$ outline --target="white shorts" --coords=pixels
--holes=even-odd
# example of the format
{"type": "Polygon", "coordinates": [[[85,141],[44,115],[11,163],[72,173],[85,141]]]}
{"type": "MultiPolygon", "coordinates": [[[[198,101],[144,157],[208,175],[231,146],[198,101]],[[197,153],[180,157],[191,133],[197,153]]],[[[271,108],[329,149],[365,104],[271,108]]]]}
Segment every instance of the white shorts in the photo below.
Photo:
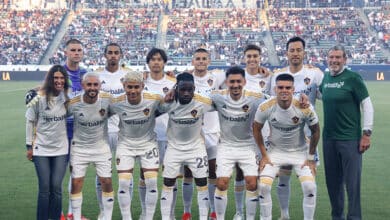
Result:
{"type": "Polygon", "coordinates": [[[106,152],[108,153],[98,154],[79,154],[75,153],[71,156],[70,160],[71,170],[71,174],[72,178],[77,178],[84,177],[86,173],[87,169],[90,164],[92,164],[95,166],[97,175],[100,177],[111,177],[112,173],[112,156],[111,152],[106,152]]]}
{"type": "Polygon", "coordinates": [[[116,156],[116,166],[117,170],[128,170],[134,168],[134,164],[137,159],[139,160],[142,168],[151,169],[159,169],[159,154],[158,147],[156,142],[148,142],[140,149],[134,148],[127,146],[119,144],[117,149],[116,156]]]}
{"type": "Polygon", "coordinates": [[[220,138],[220,134],[218,133],[204,133],[204,134],[206,149],[208,157],[209,160],[216,159],[217,155],[217,147],[219,143],[220,138]]]}
{"type": "Polygon", "coordinates": [[[217,166],[216,173],[217,177],[229,177],[231,176],[236,163],[238,164],[243,171],[245,176],[258,176],[258,166],[256,153],[255,148],[245,147],[229,147],[225,145],[221,144],[218,147],[217,158],[216,162],[217,166]]]}
{"type": "Polygon", "coordinates": [[[157,141],[159,152],[159,160],[160,164],[163,164],[163,160],[164,160],[165,153],[167,146],[167,141],[157,141]]]}
{"type": "Polygon", "coordinates": [[[299,176],[312,176],[311,169],[307,166],[302,167],[307,157],[307,153],[305,152],[283,152],[275,150],[268,152],[268,156],[273,165],[269,165],[268,163],[260,174],[260,176],[267,176],[273,178],[277,175],[281,166],[291,165],[295,171],[298,177],[299,176]]]}
{"type": "Polygon", "coordinates": [[[186,151],[178,150],[174,148],[168,143],[168,146],[165,153],[164,161],[164,165],[163,178],[175,178],[181,174],[181,168],[183,165],[187,165],[189,169],[190,169],[192,173],[194,178],[208,178],[208,159],[205,147],[203,144],[198,145],[193,148],[186,151]]]}
{"type": "Polygon", "coordinates": [[[108,132],[108,141],[110,148],[110,149],[112,153],[115,153],[117,147],[118,141],[118,132],[108,132]]]}

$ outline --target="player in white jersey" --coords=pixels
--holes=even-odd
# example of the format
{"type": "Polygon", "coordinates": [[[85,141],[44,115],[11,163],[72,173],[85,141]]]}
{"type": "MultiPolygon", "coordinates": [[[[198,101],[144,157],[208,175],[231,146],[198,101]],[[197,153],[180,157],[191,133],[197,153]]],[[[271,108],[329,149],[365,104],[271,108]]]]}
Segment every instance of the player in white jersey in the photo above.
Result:
{"type": "MultiPolygon", "coordinates": [[[[114,98],[124,93],[123,86],[121,82],[121,78],[123,78],[127,69],[121,67],[120,63],[123,53],[121,47],[116,43],[110,43],[105,46],[104,52],[104,56],[106,60],[106,64],[104,68],[96,70],[96,74],[98,72],[101,83],[101,90],[107,93],[110,93],[114,98]]],[[[118,140],[118,135],[119,129],[118,127],[119,119],[117,115],[112,115],[108,120],[108,141],[111,151],[115,153],[118,140]]],[[[98,200],[100,211],[98,218],[98,220],[102,220],[103,215],[102,192],[100,182],[98,177],[96,177],[96,195],[98,200]]],[[[129,188],[131,195],[133,190],[133,186],[130,184],[129,188]]]]}
{"type": "Polygon", "coordinates": [[[316,185],[315,181],[316,167],[314,156],[320,136],[318,118],[312,106],[308,108],[304,109],[299,108],[299,101],[293,98],[294,84],[294,78],[289,74],[280,74],[276,79],[276,84],[275,91],[277,96],[260,105],[256,113],[253,127],[253,131],[256,142],[262,153],[262,158],[260,162],[260,219],[267,220],[272,220],[272,204],[271,191],[272,183],[278,172],[281,166],[290,165],[293,167],[301,183],[303,194],[303,207],[304,219],[310,220],[314,218],[316,202],[316,185]],[[267,151],[261,133],[262,127],[267,120],[270,126],[269,146],[267,151]],[[304,125],[308,125],[312,133],[310,141],[310,148],[306,140],[304,129],[304,125]]]}
{"type": "Polygon", "coordinates": [[[197,187],[198,195],[199,219],[208,219],[209,198],[207,186],[208,166],[208,160],[204,140],[201,134],[204,113],[213,110],[210,99],[194,93],[195,89],[193,75],[186,73],[182,73],[177,76],[177,83],[175,91],[175,97],[176,101],[164,104],[161,108],[163,111],[168,113],[169,117],[167,133],[168,141],[168,146],[164,158],[164,169],[163,174],[164,180],[164,184],[161,196],[161,214],[163,220],[171,219],[171,208],[173,201],[173,192],[177,176],[179,176],[182,165],[187,165],[194,177],[197,187]]]}
{"type": "Polygon", "coordinates": [[[255,219],[256,210],[258,199],[257,186],[258,166],[256,156],[256,147],[251,130],[254,115],[259,104],[265,100],[263,93],[257,93],[243,89],[246,83],[245,76],[245,70],[239,67],[231,67],[226,72],[226,80],[227,90],[221,90],[213,92],[211,96],[212,100],[219,115],[219,119],[221,127],[221,141],[218,146],[217,161],[217,189],[215,193],[215,203],[217,219],[225,219],[225,213],[227,205],[227,192],[231,175],[236,164],[243,170],[246,184],[246,220],[255,219]]]}
{"type": "Polygon", "coordinates": [[[91,72],[84,75],[82,81],[83,93],[71,99],[68,109],[68,113],[74,117],[74,135],[71,144],[71,161],[70,159],[72,180],[71,198],[73,218],[76,220],[81,220],[81,210],[83,198],[82,195],[82,188],[86,171],[90,163],[94,164],[102,186],[103,215],[105,220],[111,219],[113,209],[114,199],[111,176],[112,168],[112,155],[108,144],[107,123],[109,112],[109,105],[112,101],[112,97],[109,93],[99,92],[101,85],[99,75],[91,72]]]}
{"type": "Polygon", "coordinates": [[[66,130],[66,105],[69,100],[67,94],[70,87],[68,75],[66,69],[60,65],[55,65],[48,71],[43,85],[34,100],[29,102],[26,114],[26,146],[27,150],[26,154],[27,158],[34,163],[38,179],[39,190],[38,197],[36,219],[40,220],[53,219],[60,219],[62,211],[62,183],[66,170],[68,159],[68,142],[66,130]]]}
{"type": "MultiPolygon", "coordinates": [[[[147,78],[144,82],[144,91],[147,91],[159,94],[163,96],[171,89],[173,88],[176,82],[176,78],[164,74],[164,68],[166,63],[168,59],[166,54],[164,50],[157,48],[152,48],[148,53],[146,57],[146,61],[149,69],[149,73],[147,74],[147,78]]],[[[157,142],[159,147],[159,151],[160,163],[161,165],[164,156],[167,145],[167,140],[166,133],[168,121],[168,114],[163,114],[156,119],[156,124],[154,130],[157,135],[157,142]]],[[[145,216],[146,212],[145,198],[146,192],[146,187],[144,179],[141,168],[141,173],[139,183],[139,195],[141,202],[142,212],[141,216],[145,216]]],[[[171,211],[172,218],[174,218],[174,205],[171,211]]],[[[177,190],[175,189],[175,195],[177,190]]]]}
{"type": "MultiPolygon", "coordinates": [[[[202,133],[205,139],[205,143],[208,157],[209,174],[208,179],[208,187],[210,203],[210,218],[215,220],[216,216],[214,205],[214,194],[216,187],[216,175],[215,171],[217,150],[217,146],[219,142],[220,130],[218,116],[218,112],[214,111],[205,113],[204,118],[204,123],[202,127],[202,133]]],[[[204,96],[209,96],[212,91],[220,88],[224,84],[225,78],[224,72],[216,70],[212,71],[208,71],[208,67],[210,63],[210,57],[209,53],[206,49],[200,48],[193,53],[192,64],[194,68],[193,73],[195,85],[195,92],[204,96]]],[[[184,211],[182,216],[182,220],[187,220],[192,218],[191,213],[193,189],[193,177],[191,171],[185,166],[184,173],[184,177],[182,187],[182,192],[184,211]]]]}
{"type": "MultiPolygon", "coordinates": [[[[289,66],[279,70],[276,70],[271,81],[271,87],[274,88],[276,84],[276,77],[281,74],[291,74],[294,78],[294,95],[297,99],[301,94],[305,94],[314,108],[316,99],[319,95],[319,87],[322,81],[323,75],[321,70],[312,66],[303,64],[305,53],[305,41],[299,37],[294,37],[288,40],[286,47],[287,51],[287,57],[289,62],[289,66]]],[[[290,179],[292,167],[285,167],[283,166],[280,171],[279,175],[279,181],[277,189],[282,218],[289,218],[289,208],[290,186],[290,179]]],[[[306,135],[310,139],[310,129],[306,125],[305,129],[306,135]]],[[[319,156],[317,151],[315,159],[319,164],[319,156]]],[[[271,90],[271,95],[276,95],[274,90],[271,90]]]]}
{"type": "Polygon", "coordinates": [[[161,95],[156,94],[144,91],[143,75],[135,71],[128,71],[122,80],[124,90],[125,94],[118,97],[110,107],[110,112],[118,115],[120,120],[119,123],[119,140],[116,155],[116,163],[119,181],[118,195],[119,205],[123,219],[127,220],[132,219],[131,214],[131,198],[128,186],[133,183],[133,171],[135,160],[139,158],[145,178],[146,192],[146,211],[144,219],[149,220],[153,220],[156,205],[158,196],[157,183],[157,178],[159,166],[159,162],[158,147],[154,130],[156,111],[162,99],[161,95]]]}

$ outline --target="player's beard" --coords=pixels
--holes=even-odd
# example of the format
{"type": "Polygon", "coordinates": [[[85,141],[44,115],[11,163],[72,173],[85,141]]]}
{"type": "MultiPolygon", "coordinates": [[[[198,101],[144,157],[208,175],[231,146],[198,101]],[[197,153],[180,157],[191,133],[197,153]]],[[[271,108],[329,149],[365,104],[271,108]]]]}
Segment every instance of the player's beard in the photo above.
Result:
{"type": "Polygon", "coordinates": [[[96,98],[99,92],[99,90],[91,89],[86,91],[86,95],[89,99],[93,99],[96,98]]]}

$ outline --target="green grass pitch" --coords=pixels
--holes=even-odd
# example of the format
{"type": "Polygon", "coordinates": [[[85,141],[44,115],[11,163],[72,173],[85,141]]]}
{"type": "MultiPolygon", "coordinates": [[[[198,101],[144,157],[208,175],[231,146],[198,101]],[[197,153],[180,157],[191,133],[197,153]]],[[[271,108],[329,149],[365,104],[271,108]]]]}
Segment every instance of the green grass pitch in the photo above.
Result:
{"type": "MultiPolygon", "coordinates": [[[[18,220],[35,219],[35,213],[37,193],[37,179],[33,164],[25,159],[25,115],[24,96],[27,89],[36,86],[37,82],[2,82],[0,84],[0,99],[1,103],[0,114],[0,213],[0,219],[9,219],[18,220]]],[[[368,87],[375,109],[375,123],[371,149],[364,154],[362,184],[362,198],[363,218],[373,220],[389,219],[390,214],[390,179],[389,162],[390,151],[388,147],[390,124],[390,102],[387,92],[390,87],[390,82],[367,82],[368,87]]],[[[95,175],[94,168],[89,168],[83,191],[84,198],[83,205],[83,213],[87,218],[96,219],[98,212],[94,183],[95,175]]],[[[320,166],[317,176],[318,192],[316,215],[316,219],[330,219],[330,206],[325,184],[323,166],[320,166]]],[[[303,219],[302,210],[302,193],[297,179],[293,175],[290,205],[290,214],[293,219],[303,219]]],[[[135,186],[133,195],[132,209],[134,219],[138,219],[140,208],[137,189],[138,181],[134,181],[135,186]]],[[[235,212],[233,188],[229,188],[229,201],[226,218],[231,219],[235,212]]],[[[67,186],[69,174],[68,172],[64,181],[63,211],[67,212],[67,186]]],[[[181,198],[180,185],[178,195],[178,200],[176,208],[176,218],[180,219],[183,209],[181,198]]],[[[275,193],[275,183],[273,193],[273,209],[274,219],[279,218],[279,210],[275,193]]],[[[121,219],[117,199],[112,219],[121,219]]],[[[193,217],[197,220],[196,194],[194,194],[193,210],[193,217]]],[[[114,170],[113,179],[114,189],[117,190],[117,176],[114,170]]],[[[317,105],[321,121],[322,119],[322,109],[320,100],[317,105]]],[[[160,220],[160,211],[158,203],[155,218],[160,220]]],[[[139,179],[137,170],[134,179],[139,179]]],[[[319,145],[320,153],[323,146],[319,145]]],[[[162,182],[160,177],[159,184],[162,182]]]]}

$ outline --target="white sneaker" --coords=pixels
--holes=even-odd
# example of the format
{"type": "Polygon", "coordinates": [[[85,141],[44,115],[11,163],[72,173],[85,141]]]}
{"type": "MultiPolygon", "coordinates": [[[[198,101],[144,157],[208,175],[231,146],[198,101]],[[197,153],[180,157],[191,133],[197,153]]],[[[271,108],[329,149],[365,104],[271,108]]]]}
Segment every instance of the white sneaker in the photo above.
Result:
{"type": "Polygon", "coordinates": [[[244,220],[244,219],[241,213],[238,212],[234,215],[233,220],[244,220]]]}

